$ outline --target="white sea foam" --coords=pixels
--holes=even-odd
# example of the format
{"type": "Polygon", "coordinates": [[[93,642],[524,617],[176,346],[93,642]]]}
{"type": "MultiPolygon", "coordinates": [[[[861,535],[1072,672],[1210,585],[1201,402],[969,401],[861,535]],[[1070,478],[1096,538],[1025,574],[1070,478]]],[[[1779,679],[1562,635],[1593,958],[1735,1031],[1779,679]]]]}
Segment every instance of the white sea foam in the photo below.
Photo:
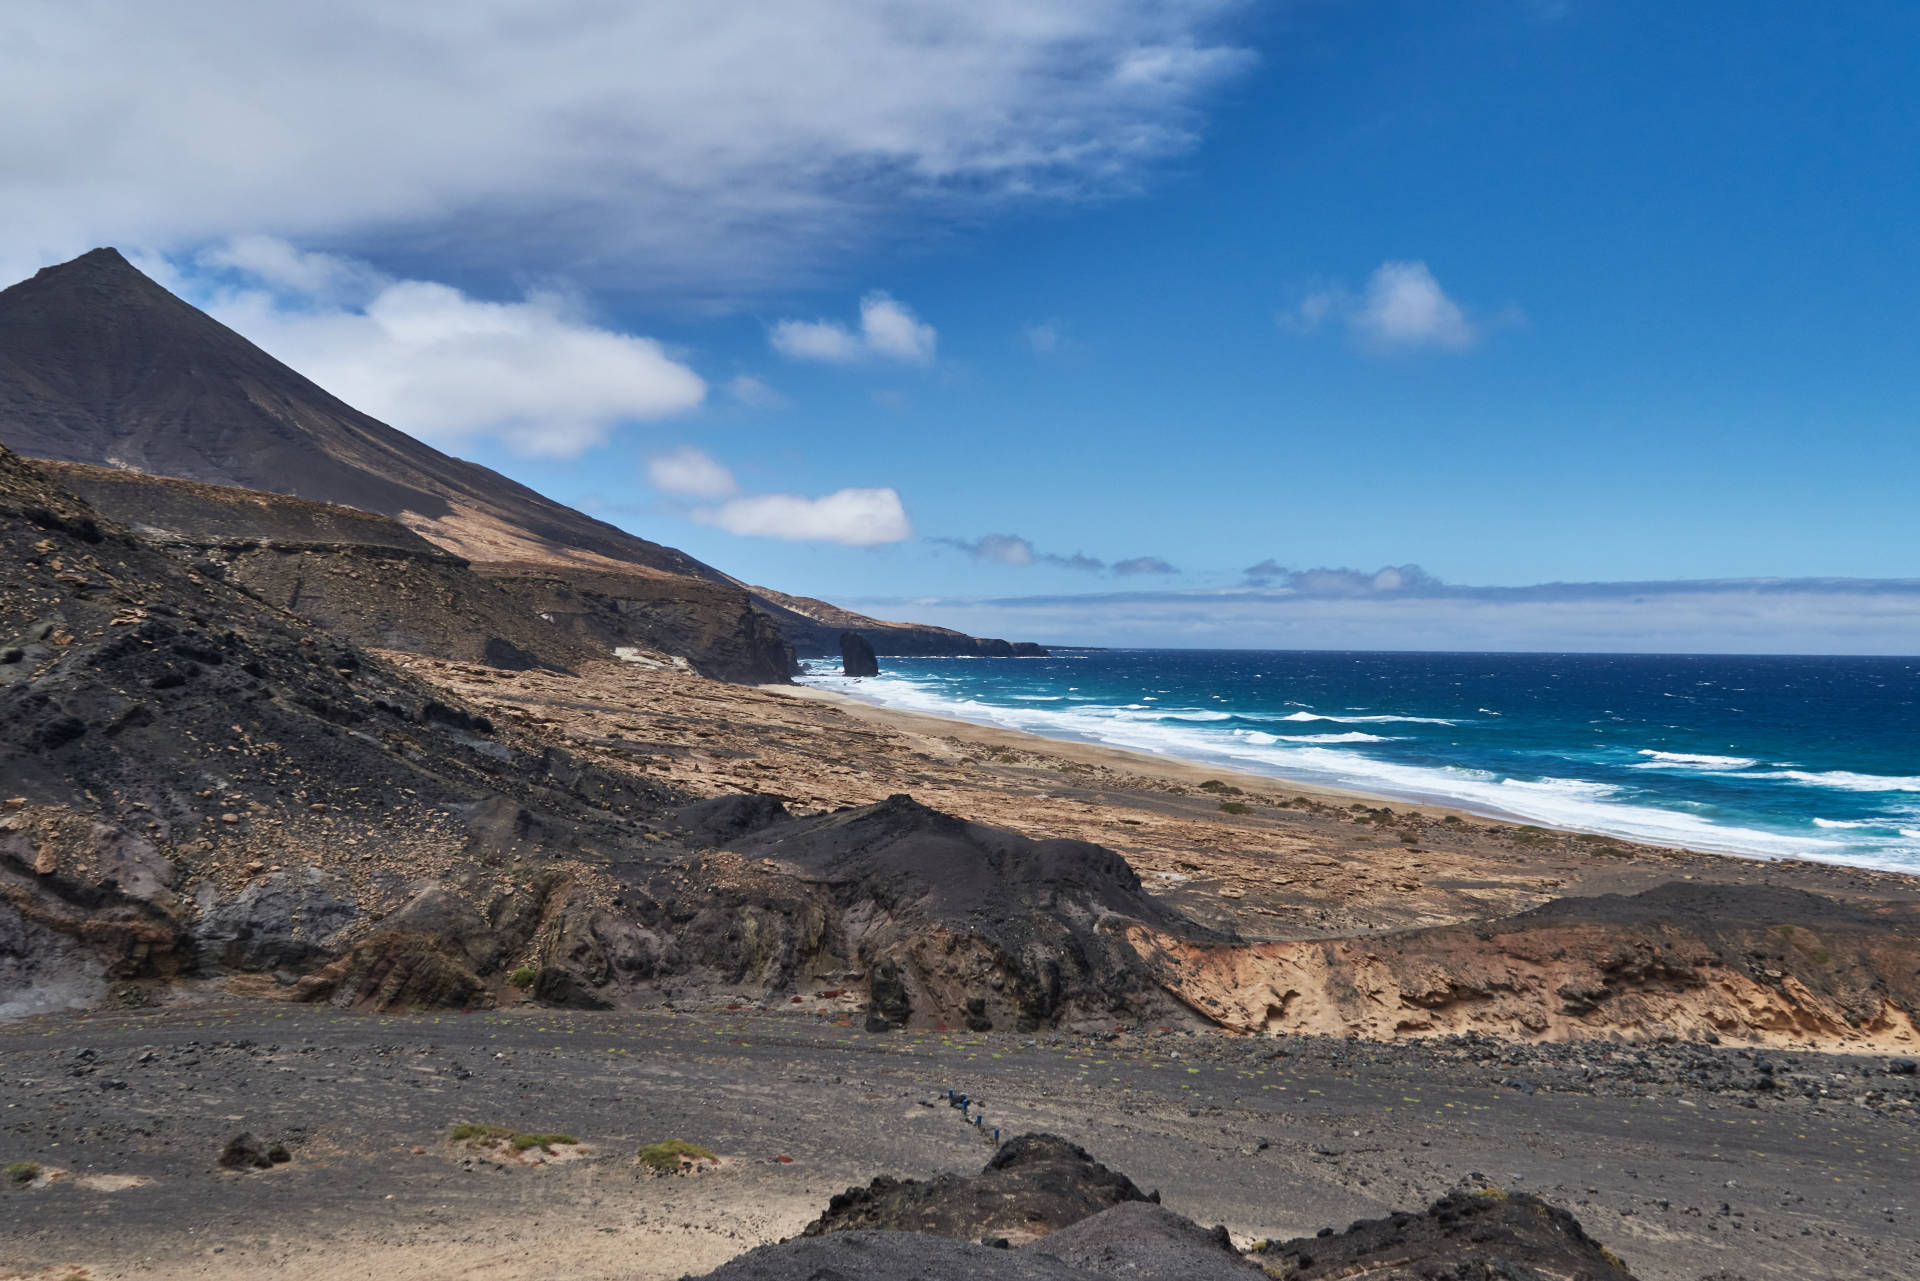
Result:
{"type": "Polygon", "coordinates": [[[1755,766],[1758,762],[1752,758],[1671,752],[1642,749],[1639,754],[1650,759],[1633,767],[1643,769],[1666,768],[1691,768],[1721,770],[1743,770],[1755,766]]]}
{"type": "Polygon", "coordinates": [[[1014,699],[1020,701],[1047,702],[1062,701],[1064,696],[1058,695],[1045,695],[1018,694],[1010,696],[1014,699]]]}
{"type": "Polygon", "coordinates": [[[1245,742],[1262,746],[1280,742],[1316,744],[1363,743],[1375,743],[1401,741],[1400,739],[1358,732],[1298,735],[1276,735],[1254,730],[1234,730],[1234,736],[1245,742]]]}
{"type": "Polygon", "coordinates": [[[1920,776],[1891,776],[1871,775],[1842,771],[1768,770],[1740,775],[1749,778],[1778,779],[1809,786],[1817,786],[1853,792],[1879,792],[1920,793],[1920,776]]]}
{"type": "Polygon", "coordinates": [[[1302,711],[1289,714],[1278,719],[1293,722],[1314,722],[1318,721],[1359,724],[1364,723],[1412,723],[1446,725],[1451,726],[1459,723],[1453,720],[1425,717],[1390,715],[1325,715],[1302,711]]]}
{"type": "MultiPolygon", "coordinates": [[[[1146,709],[1095,705],[1001,706],[949,696],[927,682],[886,676],[858,681],[816,676],[809,683],[840,690],[862,700],[1060,738],[1103,743],[1132,750],[1223,765],[1300,781],[1457,806],[1500,817],[1666,845],[1759,857],[1798,857],[1912,869],[1912,852],[1887,848],[1884,859],[1870,849],[1832,839],[1719,824],[1697,813],[1633,803],[1631,796],[1610,785],[1571,778],[1517,778],[1475,769],[1397,763],[1318,742],[1299,742],[1240,729],[1227,734],[1203,725],[1125,714],[1146,709]]],[[[1302,713],[1284,719],[1296,721],[1359,720],[1302,713]]],[[[1367,720],[1426,720],[1422,718],[1373,717],[1367,720]]]]}
{"type": "Polygon", "coordinates": [[[1833,820],[1819,817],[1815,817],[1811,820],[1815,826],[1824,829],[1859,829],[1873,827],[1877,824],[1861,820],[1833,820]]]}

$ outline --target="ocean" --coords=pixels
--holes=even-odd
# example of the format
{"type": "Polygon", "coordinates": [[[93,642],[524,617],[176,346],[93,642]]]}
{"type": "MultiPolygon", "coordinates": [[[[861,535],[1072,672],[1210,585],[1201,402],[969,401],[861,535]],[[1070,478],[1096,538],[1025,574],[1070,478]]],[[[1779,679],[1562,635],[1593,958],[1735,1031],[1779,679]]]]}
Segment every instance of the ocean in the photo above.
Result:
{"type": "Polygon", "coordinates": [[[854,681],[837,675],[839,662],[813,662],[804,680],[872,703],[1400,799],[1444,804],[1480,814],[1658,844],[1763,858],[1797,858],[1920,872],[1920,658],[1373,653],[1182,650],[1060,650],[1050,659],[882,658],[882,676],[854,681]]]}

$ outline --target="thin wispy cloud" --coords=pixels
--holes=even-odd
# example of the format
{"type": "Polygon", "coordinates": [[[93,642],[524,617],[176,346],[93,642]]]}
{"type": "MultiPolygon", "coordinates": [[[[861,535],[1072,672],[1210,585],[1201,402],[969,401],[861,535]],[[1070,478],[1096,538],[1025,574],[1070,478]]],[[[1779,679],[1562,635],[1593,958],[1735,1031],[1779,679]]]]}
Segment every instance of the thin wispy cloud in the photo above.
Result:
{"type": "Polygon", "coordinates": [[[501,268],[569,273],[632,289],[720,297],[806,282],[857,247],[930,220],[967,219],[1010,203],[1072,202],[1136,189],[1157,164],[1194,146],[1209,91],[1252,65],[1255,55],[1215,33],[1240,0],[825,0],[803,5],[550,5],[531,0],[480,0],[451,22],[440,11],[354,0],[319,7],[208,0],[194,6],[26,2],[0,18],[0,116],[33,126],[0,132],[0,225],[8,228],[10,279],[106,241],[173,251],[259,231],[321,248],[381,242],[432,271],[501,268]]]}
{"type": "Polygon", "coordinates": [[[1132,558],[1109,565],[1106,561],[1078,552],[1065,555],[1038,550],[1029,539],[1015,534],[987,534],[975,539],[931,538],[926,541],[960,550],[978,562],[1011,567],[1047,566],[1089,573],[1109,572],[1121,576],[1177,574],[1178,570],[1160,557],[1149,556],[1132,558]]]}
{"type": "Polygon", "coordinates": [[[1458,586],[1430,583],[1396,591],[1318,592],[1279,587],[981,597],[868,598],[845,602],[872,613],[913,609],[917,618],[977,634],[1034,636],[1055,644],[1352,650],[1856,654],[1915,654],[1920,633],[1920,580],[1757,579],[1531,585],[1519,587],[1458,586]]]}
{"type": "Polygon", "coordinates": [[[909,307],[882,291],[874,291],[861,299],[857,329],[836,321],[783,319],[769,329],[769,343],[775,351],[792,359],[840,364],[852,364],[876,358],[922,365],[933,362],[937,347],[937,334],[933,326],[920,320],[909,307]]]}
{"type": "Polygon", "coordinates": [[[1281,589],[1295,594],[1325,596],[1357,596],[1387,593],[1434,590],[1444,587],[1441,581],[1417,565],[1388,566],[1371,572],[1344,568],[1317,567],[1297,570],[1284,567],[1271,558],[1242,570],[1245,583],[1250,586],[1281,589]]]}
{"type": "Polygon", "coordinates": [[[750,408],[765,410],[778,410],[790,408],[790,400],[758,377],[742,374],[729,379],[725,386],[726,393],[735,401],[750,408]]]}
{"type": "Polygon", "coordinates": [[[1342,326],[1361,346],[1378,351],[1436,350],[1463,351],[1476,345],[1484,331],[1484,325],[1469,318],[1465,309],[1444,291],[1425,261],[1391,261],[1380,264],[1358,294],[1338,284],[1320,286],[1310,291],[1292,311],[1281,316],[1283,325],[1297,332],[1312,333],[1328,325],[1342,326]]]}

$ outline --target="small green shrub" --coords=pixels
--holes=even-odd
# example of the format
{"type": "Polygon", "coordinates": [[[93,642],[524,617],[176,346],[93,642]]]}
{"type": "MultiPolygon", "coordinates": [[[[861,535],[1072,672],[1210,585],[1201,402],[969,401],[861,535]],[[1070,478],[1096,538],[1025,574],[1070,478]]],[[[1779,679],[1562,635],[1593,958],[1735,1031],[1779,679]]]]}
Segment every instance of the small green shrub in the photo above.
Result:
{"type": "Polygon", "coordinates": [[[636,1155],[640,1163],[662,1174],[677,1173],[681,1168],[683,1159],[710,1162],[716,1159],[711,1151],[701,1146],[676,1139],[665,1141],[641,1147],[636,1155]]]}
{"type": "Polygon", "coordinates": [[[510,1127],[477,1123],[463,1123],[455,1126],[451,1132],[450,1137],[454,1142],[470,1142],[512,1138],[515,1132],[510,1127]]]}
{"type": "Polygon", "coordinates": [[[517,988],[524,990],[530,988],[536,980],[537,970],[530,966],[523,966],[514,970],[509,977],[509,982],[517,988]]]}
{"type": "Polygon", "coordinates": [[[42,1168],[39,1164],[29,1161],[20,1161],[7,1164],[1,1173],[8,1182],[19,1184],[29,1183],[40,1175],[42,1168]]]}
{"type": "Polygon", "coordinates": [[[1220,802],[1218,809],[1222,812],[1233,815],[1245,815],[1251,813],[1251,807],[1245,803],[1229,800],[1220,802]]]}
{"type": "Polygon", "coordinates": [[[1216,779],[1210,779],[1198,784],[1200,790],[1222,795],[1241,795],[1245,793],[1240,788],[1216,779]]]}
{"type": "Polygon", "coordinates": [[[510,1139],[511,1146],[517,1151],[525,1151],[536,1147],[545,1152],[551,1152],[555,1146],[576,1146],[580,1143],[575,1137],[561,1133],[546,1133],[542,1134],[516,1133],[510,1139]]]}
{"type": "Polygon", "coordinates": [[[573,1136],[561,1133],[539,1133],[519,1132],[507,1126],[478,1123],[463,1123],[454,1127],[450,1134],[452,1141],[479,1144],[505,1143],[518,1152],[538,1148],[544,1152],[550,1152],[555,1146],[576,1145],[580,1142],[573,1136]]]}

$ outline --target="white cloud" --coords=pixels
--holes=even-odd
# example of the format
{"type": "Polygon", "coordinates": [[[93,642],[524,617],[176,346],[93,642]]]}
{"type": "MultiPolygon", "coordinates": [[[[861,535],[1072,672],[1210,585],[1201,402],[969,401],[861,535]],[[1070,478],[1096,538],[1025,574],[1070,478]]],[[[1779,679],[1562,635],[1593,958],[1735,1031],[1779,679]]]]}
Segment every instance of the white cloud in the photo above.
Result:
{"type": "Polygon", "coordinates": [[[1283,325],[1298,332],[1311,333],[1330,321],[1342,322],[1359,341],[1375,350],[1404,350],[1430,348],[1459,351],[1472,347],[1480,337],[1481,329],[1443,289],[1423,261],[1388,261],[1373,271],[1363,292],[1357,297],[1338,284],[1318,287],[1308,293],[1293,311],[1280,317],[1283,325]]]}
{"type": "Polygon", "coordinates": [[[730,379],[726,385],[726,392],[736,401],[751,408],[770,410],[786,409],[790,403],[788,399],[759,378],[742,374],[730,379]]]}
{"type": "Polygon", "coordinates": [[[580,317],[563,294],[536,291],[515,302],[482,301],[441,283],[387,278],[364,264],[328,255],[303,253],[281,242],[256,237],[221,245],[185,267],[176,264],[172,281],[218,318],[356,408],[431,443],[448,447],[479,438],[495,438],[523,455],[568,457],[603,442],[623,420],[657,418],[694,408],[705,398],[704,380],[653,340],[596,327],[580,317]],[[223,274],[208,281],[207,267],[223,274]]]}
{"type": "Polygon", "coordinates": [[[869,546],[902,541],[912,536],[912,527],[897,492],[890,488],[847,488],[817,499],[780,493],[739,498],[694,512],[694,518],[741,536],[768,537],[792,541],[823,541],[855,546],[869,546]]]}
{"type": "Polygon", "coordinates": [[[1478,334],[1459,306],[1444,293],[1424,261],[1385,262],[1374,272],[1353,323],[1361,333],[1384,345],[1409,347],[1428,346],[1459,349],[1472,345],[1478,334]]]}
{"type": "Polygon", "coordinates": [[[777,322],[769,332],[769,342],[776,351],[791,358],[834,363],[854,363],[865,358],[867,353],[863,341],[844,326],[830,321],[808,322],[788,319],[777,322]]]}
{"type": "Polygon", "coordinates": [[[860,328],[857,334],[842,324],[830,320],[806,321],[787,319],[777,322],[769,332],[769,342],[776,351],[793,359],[849,364],[876,357],[919,364],[929,364],[934,358],[938,339],[934,327],[918,320],[910,309],[881,290],[868,293],[860,303],[860,328]]]}
{"type": "Polygon", "coordinates": [[[682,446],[669,452],[652,456],[647,460],[647,475],[654,488],[668,494],[710,500],[732,497],[740,492],[737,482],[729,470],[706,453],[692,446],[682,446]]]}
{"type": "Polygon", "coordinates": [[[868,348],[880,356],[912,363],[926,364],[934,359],[937,339],[934,327],[917,320],[909,308],[882,292],[874,292],[863,298],[861,305],[862,335],[868,348]]]}
{"type": "Polygon", "coordinates": [[[1023,340],[1031,352],[1036,355],[1045,356],[1053,354],[1060,349],[1063,339],[1061,328],[1055,321],[1027,325],[1022,332],[1023,340]]]}
{"type": "Polygon", "coordinates": [[[375,0],[340,0],[323,6],[204,0],[190,6],[105,0],[19,0],[0,8],[0,117],[26,125],[0,131],[0,218],[19,274],[103,242],[175,252],[259,231],[308,245],[394,248],[424,272],[500,267],[587,276],[632,288],[726,296],[815,280],[822,266],[903,228],[902,215],[969,218],[1011,202],[1085,199],[1135,189],[1154,164],[1193,146],[1207,92],[1255,60],[1218,32],[1245,0],[814,0],[806,4],[550,4],[535,0],[474,0],[458,13],[375,0]]]}

